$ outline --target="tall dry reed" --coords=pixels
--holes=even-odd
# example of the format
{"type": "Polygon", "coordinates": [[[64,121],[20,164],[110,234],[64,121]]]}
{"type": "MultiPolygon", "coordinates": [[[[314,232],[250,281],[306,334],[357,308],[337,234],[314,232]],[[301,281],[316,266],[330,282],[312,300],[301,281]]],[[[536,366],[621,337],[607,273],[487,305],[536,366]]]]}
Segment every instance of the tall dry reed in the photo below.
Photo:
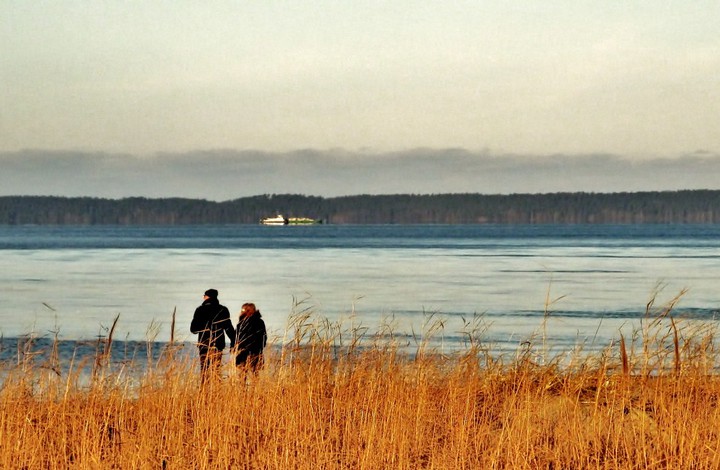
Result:
{"type": "MultiPolygon", "coordinates": [[[[167,468],[171,469],[260,468],[365,469],[591,468],[604,469],[651,468],[720,468],[720,423],[718,362],[713,325],[698,325],[674,319],[669,310],[658,315],[650,309],[643,328],[599,353],[537,359],[533,343],[511,356],[494,355],[478,341],[471,342],[466,350],[444,356],[420,343],[412,352],[386,332],[373,336],[364,329],[347,330],[305,312],[294,317],[288,335],[268,351],[265,368],[256,376],[235,369],[226,356],[221,376],[201,387],[196,359],[169,352],[134,374],[109,368],[104,355],[89,380],[84,380],[79,366],[59,373],[55,364],[17,362],[5,365],[0,400],[0,468],[167,468]]],[[[112,346],[106,343],[99,353],[104,354],[112,346]]],[[[536,348],[542,353],[546,347],[540,341],[536,348]]]]}

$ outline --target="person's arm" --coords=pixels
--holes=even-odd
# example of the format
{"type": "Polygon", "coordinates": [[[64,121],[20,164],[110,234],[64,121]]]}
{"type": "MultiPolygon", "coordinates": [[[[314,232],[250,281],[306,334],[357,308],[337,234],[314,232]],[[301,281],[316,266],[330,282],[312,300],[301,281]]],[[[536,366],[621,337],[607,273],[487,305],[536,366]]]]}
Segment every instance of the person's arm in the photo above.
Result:
{"type": "Polygon", "coordinates": [[[199,314],[199,309],[196,309],[193,318],[191,322],[190,329],[191,333],[196,334],[207,328],[199,314]]]}
{"type": "Polygon", "coordinates": [[[225,332],[230,340],[230,349],[234,348],[236,343],[236,332],[232,324],[230,317],[229,311],[225,308],[227,317],[224,321],[223,326],[225,332]]]}

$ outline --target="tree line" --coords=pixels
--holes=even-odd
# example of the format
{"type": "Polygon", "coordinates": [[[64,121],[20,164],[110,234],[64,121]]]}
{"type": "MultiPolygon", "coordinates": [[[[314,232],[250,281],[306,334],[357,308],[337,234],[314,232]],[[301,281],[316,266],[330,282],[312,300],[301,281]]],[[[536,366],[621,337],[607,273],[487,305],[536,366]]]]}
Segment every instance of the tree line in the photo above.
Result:
{"type": "Polygon", "coordinates": [[[599,193],[574,192],[570,193],[492,195],[476,194],[436,194],[362,195],[335,197],[324,197],[286,194],[260,195],[219,202],[200,199],[135,197],[119,199],[108,199],[87,197],[13,196],[0,197],[0,225],[36,224],[41,225],[167,225],[194,224],[257,224],[261,218],[281,214],[287,217],[307,217],[331,224],[450,224],[513,223],[536,224],[566,223],[575,224],[673,223],[720,223],[720,190],[686,190],[682,191],[599,193]]]}

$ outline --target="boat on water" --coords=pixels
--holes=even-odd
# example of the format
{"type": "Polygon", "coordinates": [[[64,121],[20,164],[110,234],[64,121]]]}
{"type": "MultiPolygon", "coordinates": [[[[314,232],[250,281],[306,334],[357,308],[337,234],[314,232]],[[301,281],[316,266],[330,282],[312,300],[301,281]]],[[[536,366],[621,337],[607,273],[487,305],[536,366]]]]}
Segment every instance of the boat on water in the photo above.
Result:
{"type": "Polygon", "coordinates": [[[288,219],[288,224],[291,225],[304,225],[317,224],[322,223],[318,220],[312,219],[313,218],[301,217],[292,217],[288,219]]]}
{"type": "Polygon", "coordinates": [[[289,223],[289,219],[288,219],[284,217],[280,214],[276,215],[278,216],[272,217],[268,217],[261,219],[260,223],[264,225],[286,225],[289,223]]]}
{"type": "Polygon", "coordinates": [[[321,222],[312,218],[302,217],[293,217],[287,218],[280,214],[276,215],[278,216],[272,217],[268,217],[261,219],[260,223],[264,225],[304,225],[317,224],[321,222]]]}

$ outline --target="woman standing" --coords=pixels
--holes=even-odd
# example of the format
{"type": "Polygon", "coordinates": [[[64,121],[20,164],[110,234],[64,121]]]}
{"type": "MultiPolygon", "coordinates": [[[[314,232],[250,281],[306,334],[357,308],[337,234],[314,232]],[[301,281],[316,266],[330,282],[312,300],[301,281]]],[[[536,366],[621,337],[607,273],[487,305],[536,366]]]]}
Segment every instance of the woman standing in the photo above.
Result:
{"type": "Polygon", "coordinates": [[[263,365],[263,350],[266,344],[267,338],[266,328],[260,312],[253,303],[245,303],[242,307],[237,325],[235,346],[236,356],[236,366],[240,367],[244,367],[256,373],[263,365]]]}

